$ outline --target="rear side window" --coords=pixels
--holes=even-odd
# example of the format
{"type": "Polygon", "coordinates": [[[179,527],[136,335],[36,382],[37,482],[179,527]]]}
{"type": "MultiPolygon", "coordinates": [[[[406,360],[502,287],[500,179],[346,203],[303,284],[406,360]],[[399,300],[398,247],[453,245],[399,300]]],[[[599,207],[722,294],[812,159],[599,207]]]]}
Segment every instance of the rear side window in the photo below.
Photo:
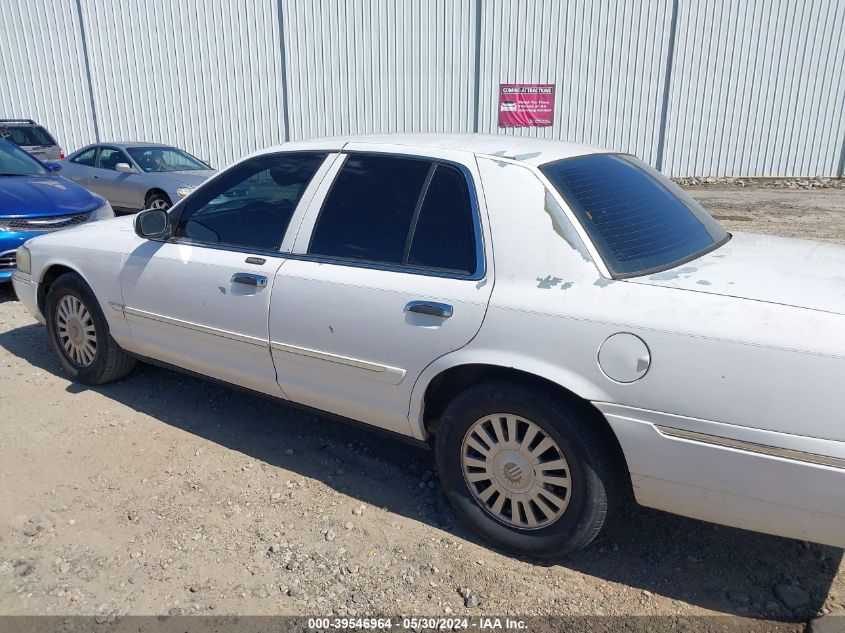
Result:
{"type": "Polygon", "coordinates": [[[453,167],[427,160],[392,156],[350,155],[338,174],[324,203],[314,229],[308,254],[347,260],[473,274],[477,269],[475,224],[466,179],[453,167]]]}
{"type": "Polygon", "coordinates": [[[55,141],[47,131],[43,127],[35,125],[13,125],[3,126],[0,123],[0,136],[20,146],[49,146],[56,145],[55,141]]]}
{"type": "Polygon", "coordinates": [[[256,250],[279,250],[294,211],[306,188],[326,157],[326,153],[285,153],[260,156],[231,168],[187,198],[176,231],[176,236],[200,243],[229,245],[256,250]]]}
{"type": "Polygon", "coordinates": [[[408,264],[412,265],[463,272],[474,272],[476,263],[474,222],[469,194],[465,179],[456,168],[438,164],[424,197],[417,222],[410,241],[408,264]]]}
{"type": "Polygon", "coordinates": [[[630,277],[668,269],[708,252],[725,242],[730,237],[702,207],[665,176],[633,157],[601,154],[568,159],[544,165],[540,169],[564,197],[598,249],[611,272],[617,277],[630,277]]]}

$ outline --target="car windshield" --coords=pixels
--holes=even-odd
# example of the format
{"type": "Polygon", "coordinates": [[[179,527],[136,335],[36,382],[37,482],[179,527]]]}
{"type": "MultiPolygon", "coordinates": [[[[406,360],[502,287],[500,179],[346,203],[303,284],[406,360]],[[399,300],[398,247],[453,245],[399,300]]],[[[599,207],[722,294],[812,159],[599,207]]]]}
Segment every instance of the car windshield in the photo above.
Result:
{"type": "Polygon", "coordinates": [[[11,143],[0,140],[0,176],[21,176],[44,175],[49,174],[48,170],[43,167],[41,163],[31,157],[28,153],[11,143]]]}
{"type": "Polygon", "coordinates": [[[127,148],[128,152],[134,161],[147,173],[161,172],[204,170],[211,169],[208,165],[184,151],[174,147],[156,147],[143,147],[127,148]]]}
{"type": "Polygon", "coordinates": [[[10,141],[20,146],[51,146],[56,144],[55,140],[48,134],[44,128],[36,125],[5,125],[0,122],[0,137],[10,141]]]}
{"type": "Polygon", "coordinates": [[[731,237],[698,203],[664,175],[632,156],[612,154],[598,154],[562,160],[542,165],[540,169],[565,199],[591,239],[615,278],[633,277],[668,269],[700,256],[722,245],[731,237]]]}

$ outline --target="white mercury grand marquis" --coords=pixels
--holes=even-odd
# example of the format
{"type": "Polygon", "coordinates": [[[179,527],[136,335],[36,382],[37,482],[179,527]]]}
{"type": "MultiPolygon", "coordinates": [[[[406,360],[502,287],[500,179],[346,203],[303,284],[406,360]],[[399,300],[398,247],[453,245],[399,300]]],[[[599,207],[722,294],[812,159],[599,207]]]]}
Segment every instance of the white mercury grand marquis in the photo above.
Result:
{"type": "Polygon", "coordinates": [[[596,537],[618,499],[631,488],[639,504],[722,524],[845,547],[845,246],[727,232],[679,187],[632,156],[572,144],[502,136],[390,135],[294,142],[254,154],[212,178],[167,212],[156,209],[37,237],[18,250],[14,290],[32,313],[46,324],[50,342],[66,372],[81,383],[100,384],[126,377],[138,358],[185,370],[434,445],[442,486],[458,512],[486,539],[516,553],[550,557],[584,547],[596,537]]]}

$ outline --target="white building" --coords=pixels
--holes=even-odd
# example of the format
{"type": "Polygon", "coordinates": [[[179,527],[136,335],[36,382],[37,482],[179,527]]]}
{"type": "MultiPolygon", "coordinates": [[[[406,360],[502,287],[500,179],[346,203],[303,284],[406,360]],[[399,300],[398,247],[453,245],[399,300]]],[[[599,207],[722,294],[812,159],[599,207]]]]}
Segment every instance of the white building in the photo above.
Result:
{"type": "Polygon", "coordinates": [[[54,133],[67,151],[98,139],[173,142],[219,167],[253,150],[286,140],[343,133],[402,131],[441,131],[527,134],[589,143],[634,153],[674,176],[842,176],[845,153],[845,0],[296,0],[0,0],[0,117],[33,117],[54,133]],[[554,113],[551,127],[498,128],[499,96],[501,83],[554,84],[554,113]]]}

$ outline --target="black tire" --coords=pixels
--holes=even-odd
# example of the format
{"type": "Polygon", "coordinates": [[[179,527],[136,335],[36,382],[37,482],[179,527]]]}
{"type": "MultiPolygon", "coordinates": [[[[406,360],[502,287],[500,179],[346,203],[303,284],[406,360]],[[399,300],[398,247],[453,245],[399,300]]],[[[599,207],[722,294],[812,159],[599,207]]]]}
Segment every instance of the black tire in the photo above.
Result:
{"type": "Polygon", "coordinates": [[[144,209],[158,208],[165,210],[169,209],[172,205],[170,198],[165,194],[161,192],[151,192],[146,196],[144,209]]]}
{"type": "Polygon", "coordinates": [[[620,468],[615,445],[595,413],[586,404],[559,397],[537,388],[505,382],[492,382],[473,387],[455,398],[446,408],[436,432],[435,449],[438,472],[446,494],[455,510],[478,534],[498,547],[517,554],[540,558],[560,556],[586,547],[600,533],[620,485],[620,468]],[[469,429],[479,420],[494,413],[508,413],[533,422],[556,443],[568,463],[571,485],[568,504],[560,517],[547,526],[531,529],[520,529],[495,519],[473,495],[464,477],[461,462],[462,443],[469,429]]]}
{"type": "Polygon", "coordinates": [[[45,300],[45,316],[51,347],[58,358],[64,371],[75,381],[91,385],[100,385],[118,380],[129,374],[135,366],[135,359],[124,352],[110,334],[108,324],[92,291],[80,276],[74,273],[66,273],[58,278],[50,287],[45,300]],[[72,357],[60,342],[58,308],[64,297],[73,297],[80,301],[91,317],[96,338],[96,345],[93,357],[89,364],[80,363],[72,357]]]}

